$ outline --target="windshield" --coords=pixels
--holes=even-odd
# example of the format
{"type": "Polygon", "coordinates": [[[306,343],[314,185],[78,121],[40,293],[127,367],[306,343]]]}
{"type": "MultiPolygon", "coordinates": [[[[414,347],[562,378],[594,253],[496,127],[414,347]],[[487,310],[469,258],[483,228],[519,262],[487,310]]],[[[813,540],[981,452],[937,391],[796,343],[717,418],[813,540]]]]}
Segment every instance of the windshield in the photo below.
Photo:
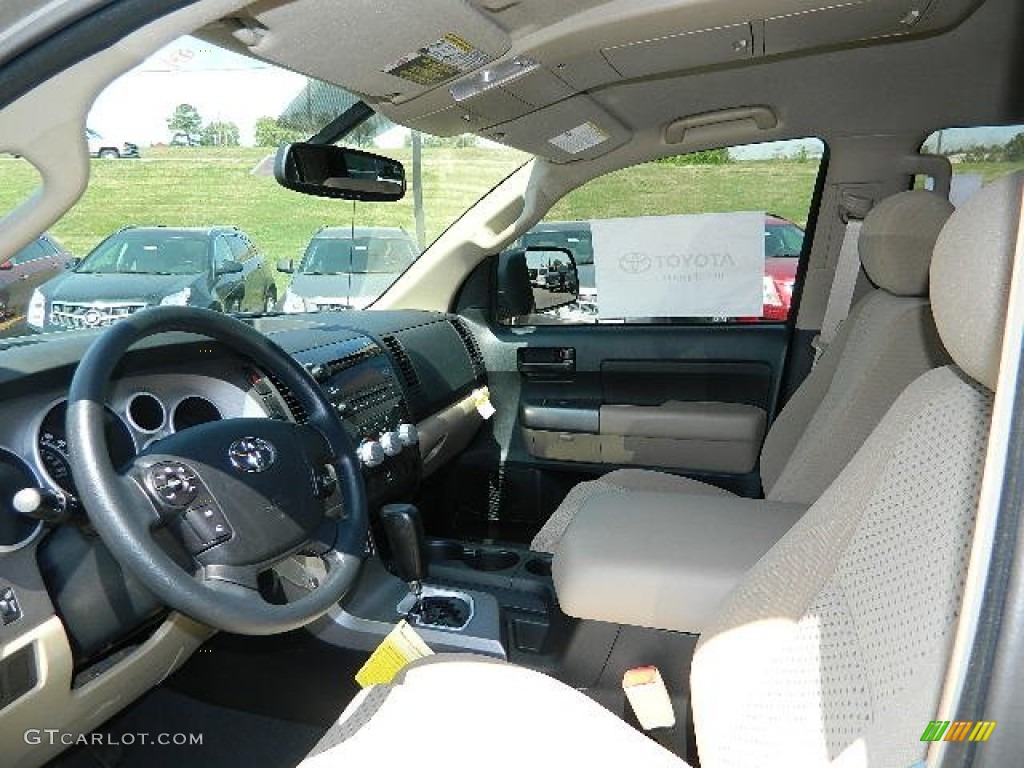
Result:
{"type": "Polygon", "coordinates": [[[298,273],[316,275],[357,274],[400,274],[412,264],[418,255],[415,244],[409,236],[371,235],[353,238],[349,236],[329,238],[313,238],[298,269],[298,273]]]}
{"type": "Polygon", "coordinates": [[[74,272],[100,274],[138,274],[183,275],[201,273],[210,268],[207,239],[197,235],[177,235],[161,233],[147,233],[129,232],[116,234],[102,243],[80,263],[74,272]]]}
{"type": "MultiPolygon", "coordinates": [[[[338,142],[398,160],[405,166],[409,192],[397,203],[362,203],[306,196],[281,187],[273,177],[274,156],[280,144],[308,140],[358,102],[360,98],[337,86],[222,49],[187,36],[168,45],[106,88],[91,107],[84,136],[91,159],[89,186],[80,201],[48,231],[74,257],[82,258],[77,266],[51,263],[33,273],[35,288],[6,310],[15,319],[0,325],[0,336],[71,329],[59,307],[69,302],[86,309],[115,303],[138,308],[176,303],[234,313],[305,312],[366,308],[384,292],[442,232],[488,191],[531,158],[527,154],[470,136],[438,137],[410,131],[375,113],[338,142]],[[139,275],[175,277],[144,280],[139,275]]],[[[28,163],[4,160],[4,182],[8,198],[25,201],[39,184],[39,176],[28,163]]]]}

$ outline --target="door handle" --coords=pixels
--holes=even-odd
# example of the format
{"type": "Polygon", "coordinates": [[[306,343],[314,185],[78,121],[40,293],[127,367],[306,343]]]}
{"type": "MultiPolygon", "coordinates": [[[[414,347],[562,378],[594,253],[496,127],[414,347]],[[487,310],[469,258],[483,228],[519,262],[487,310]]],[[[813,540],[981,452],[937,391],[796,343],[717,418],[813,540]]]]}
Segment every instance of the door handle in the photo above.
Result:
{"type": "Polygon", "coordinates": [[[575,370],[575,360],[567,360],[558,362],[531,362],[519,361],[519,368],[520,372],[527,373],[557,372],[571,372],[575,370]]]}
{"type": "Polygon", "coordinates": [[[517,360],[518,370],[524,374],[562,374],[575,372],[576,366],[576,352],[574,348],[535,348],[525,347],[519,349],[517,353],[517,360]]]}

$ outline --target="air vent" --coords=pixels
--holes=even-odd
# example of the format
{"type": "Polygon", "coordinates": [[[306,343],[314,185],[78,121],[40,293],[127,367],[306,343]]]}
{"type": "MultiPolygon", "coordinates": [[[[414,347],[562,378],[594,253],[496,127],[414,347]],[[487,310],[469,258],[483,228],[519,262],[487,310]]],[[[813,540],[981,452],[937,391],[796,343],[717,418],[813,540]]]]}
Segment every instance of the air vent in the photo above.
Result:
{"type": "Polygon", "coordinates": [[[451,322],[461,339],[471,360],[475,376],[478,380],[483,378],[486,373],[486,368],[481,350],[477,340],[464,319],[460,317],[452,317],[451,322]]]}
{"type": "Polygon", "coordinates": [[[407,393],[419,395],[421,384],[418,374],[404,346],[397,337],[391,335],[382,337],[382,341],[398,367],[398,372],[406,389],[407,393]]]}
{"type": "Polygon", "coordinates": [[[308,422],[308,414],[305,408],[291,390],[274,374],[267,372],[267,377],[271,382],[280,394],[293,418],[297,423],[304,424],[308,422]]]}

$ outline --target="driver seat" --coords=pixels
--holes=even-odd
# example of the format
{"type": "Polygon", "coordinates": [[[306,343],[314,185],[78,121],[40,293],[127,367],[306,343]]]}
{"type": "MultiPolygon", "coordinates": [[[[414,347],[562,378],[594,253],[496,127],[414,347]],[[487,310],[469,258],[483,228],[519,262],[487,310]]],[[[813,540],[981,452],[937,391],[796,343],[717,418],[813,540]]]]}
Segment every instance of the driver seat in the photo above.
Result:
{"type": "MultiPolygon", "coordinates": [[[[705,630],[696,649],[691,672],[692,704],[701,764],[706,768],[762,766],[910,766],[924,759],[927,746],[919,737],[936,712],[958,616],[981,482],[1024,178],[1020,171],[990,184],[951,216],[937,242],[931,272],[931,296],[937,327],[955,364],[924,373],[905,390],[840,475],[794,527],[753,567],[705,630]]],[[[436,766],[516,765],[535,759],[550,764],[685,766],[684,762],[581,693],[537,672],[475,657],[436,656],[409,666],[394,684],[367,689],[354,700],[302,768],[394,765],[400,761],[436,766]]]]}

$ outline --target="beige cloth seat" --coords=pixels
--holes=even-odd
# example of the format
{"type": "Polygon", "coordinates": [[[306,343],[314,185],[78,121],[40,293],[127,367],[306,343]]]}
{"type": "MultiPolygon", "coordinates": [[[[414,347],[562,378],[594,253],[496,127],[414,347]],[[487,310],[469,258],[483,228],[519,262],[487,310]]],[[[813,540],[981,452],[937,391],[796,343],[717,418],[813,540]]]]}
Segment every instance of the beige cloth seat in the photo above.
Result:
{"type": "MultiPolygon", "coordinates": [[[[767,500],[810,505],[836,477],[903,389],[921,373],[949,362],[935,330],[928,302],[928,270],[935,241],[953,206],[934,193],[918,190],[893,195],[874,208],[863,223],[858,245],[863,268],[876,288],[857,302],[833,343],[775,420],[764,441],[760,458],[760,470],[767,500]]],[[[530,543],[532,550],[553,553],[573,517],[588,500],[601,493],[629,491],[707,495],[729,493],[713,485],[667,473],[637,469],[621,469],[574,487],[530,543]]]]}
{"type": "MultiPolygon", "coordinates": [[[[907,768],[926,755],[920,731],[934,717],[956,625],[981,481],[1024,175],[1018,172],[983,189],[949,220],[936,245],[931,291],[938,328],[955,364],[924,373],[902,394],[843,471],[804,516],[750,571],[700,638],[692,664],[691,693],[699,755],[704,768],[767,766],[907,768]]],[[[686,765],[581,694],[539,674],[505,664],[444,657],[411,667],[395,684],[371,689],[352,702],[333,736],[334,745],[303,763],[303,768],[392,765],[404,760],[426,766],[519,765],[526,759],[587,765],[678,766],[686,765]]]]}

